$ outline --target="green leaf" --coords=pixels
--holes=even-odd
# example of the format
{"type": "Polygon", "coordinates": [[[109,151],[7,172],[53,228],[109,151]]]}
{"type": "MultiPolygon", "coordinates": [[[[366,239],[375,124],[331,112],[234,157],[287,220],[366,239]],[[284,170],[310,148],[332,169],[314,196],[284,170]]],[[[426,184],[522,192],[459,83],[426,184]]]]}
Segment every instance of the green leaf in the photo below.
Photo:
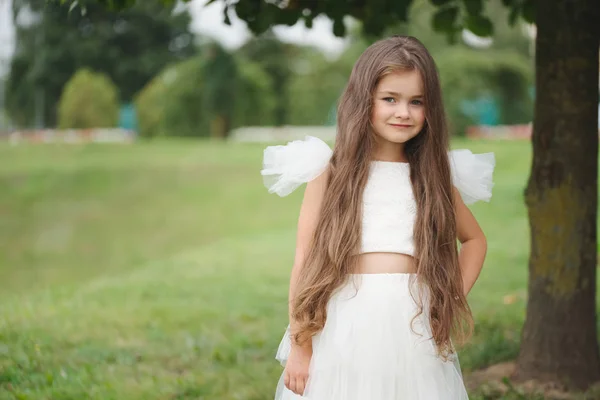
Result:
{"type": "Polygon", "coordinates": [[[226,2],[223,12],[223,20],[226,25],[231,26],[231,23],[228,12],[229,10],[229,6],[226,2]]]}
{"type": "Polygon", "coordinates": [[[78,3],[78,0],[76,0],[72,2],[69,8],[68,13],[71,13],[76,6],[77,8],[78,3]]]}
{"type": "Polygon", "coordinates": [[[242,1],[235,4],[235,11],[238,17],[243,20],[250,24],[253,21],[259,17],[260,8],[256,6],[256,3],[248,1],[242,1]]]}
{"type": "Polygon", "coordinates": [[[314,18],[311,14],[310,16],[305,16],[304,19],[305,23],[305,27],[308,29],[312,29],[313,25],[313,22],[314,18]]]}
{"type": "Polygon", "coordinates": [[[521,10],[519,6],[514,6],[516,7],[512,8],[509,14],[508,19],[510,25],[513,26],[514,26],[519,16],[521,10]]]}
{"type": "Polygon", "coordinates": [[[457,27],[458,28],[454,28],[451,30],[446,32],[446,36],[449,44],[451,45],[455,45],[458,41],[458,33],[462,31],[463,30],[457,27]]]}
{"type": "Polygon", "coordinates": [[[456,21],[459,13],[459,8],[455,6],[439,9],[433,16],[432,20],[432,24],[435,31],[442,32],[448,32],[452,30],[455,26],[456,21]]]}
{"type": "Polygon", "coordinates": [[[466,28],[476,35],[480,37],[488,37],[492,35],[493,31],[493,25],[490,19],[486,17],[480,15],[478,16],[468,16],[466,19],[466,28]]]}
{"type": "Polygon", "coordinates": [[[281,11],[278,7],[272,4],[268,3],[256,3],[255,7],[260,11],[253,15],[254,20],[251,24],[249,21],[249,26],[252,31],[258,34],[264,33],[274,25],[276,25],[278,21],[277,20],[279,14],[280,16],[281,11]]]}
{"type": "Polygon", "coordinates": [[[346,32],[346,28],[343,21],[343,18],[338,18],[334,20],[333,28],[333,32],[335,36],[340,37],[344,37],[346,32]]]}
{"type": "Polygon", "coordinates": [[[410,1],[395,1],[391,6],[391,10],[392,14],[396,17],[398,21],[402,21],[404,22],[408,21],[408,15],[409,11],[410,1]]]}
{"type": "Polygon", "coordinates": [[[443,6],[450,3],[454,2],[454,0],[430,0],[431,3],[436,6],[443,6]]]}
{"type": "Polygon", "coordinates": [[[463,0],[463,2],[467,11],[469,15],[475,16],[481,14],[483,7],[482,0],[463,0]]]}
{"type": "Polygon", "coordinates": [[[530,23],[533,23],[535,20],[536,8],[535,4],[535,0],[525,0],[522,7],[522,15],[525,20],[530,23]]]}
{"type": "Polygon", "coordinates": [[[277,23],[279,24],[283,24],[289,26],[293,26],[298,20],[301,14],[301,13],[296,10],[290,9],[284,9],[277,13],[277,23]]]}

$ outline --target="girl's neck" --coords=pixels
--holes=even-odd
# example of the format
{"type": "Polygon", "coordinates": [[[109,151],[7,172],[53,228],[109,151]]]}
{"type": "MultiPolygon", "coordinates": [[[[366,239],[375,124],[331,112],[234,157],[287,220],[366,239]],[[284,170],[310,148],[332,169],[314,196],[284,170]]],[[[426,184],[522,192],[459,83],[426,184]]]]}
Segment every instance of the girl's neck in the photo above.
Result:
{"type": "Polygon", "coordinates": [[[406,157],[404,153],[404,149],[394,148],[396,149],[391,149],[383,150],[385,149],[380,149],[374,152],[371,158],[372,161],[395,162],[402,163],[408,163],[408,159],[406,157]]]}

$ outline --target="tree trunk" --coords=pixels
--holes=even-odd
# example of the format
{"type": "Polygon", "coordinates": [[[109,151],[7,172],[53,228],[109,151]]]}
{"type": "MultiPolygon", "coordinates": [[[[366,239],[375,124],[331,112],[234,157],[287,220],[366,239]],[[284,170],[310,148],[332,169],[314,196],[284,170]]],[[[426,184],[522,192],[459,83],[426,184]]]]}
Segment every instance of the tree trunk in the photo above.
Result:
{"type": "Polygon", "coordinates": [[[219,139],[223,139],[227,138],[229,132],[230,126],[230,122],[228,116],[221,114],[217,114],[219,115],[214,116],[210,123],[211,127],[211,137],[219,139]]]}
{"type": "Polygon", "coordinates": [[[595,308],[597,247],[598,98],[600,2],[596,0],[549,0],[537,3],[536,78],[535,119],[533,129],[533,164],[525,195],[529,217],[531,237],[527,313],[515,375],[515,379],[561,382],[567,389],[585,389],[600,379],[600,365],[595,308]]]}

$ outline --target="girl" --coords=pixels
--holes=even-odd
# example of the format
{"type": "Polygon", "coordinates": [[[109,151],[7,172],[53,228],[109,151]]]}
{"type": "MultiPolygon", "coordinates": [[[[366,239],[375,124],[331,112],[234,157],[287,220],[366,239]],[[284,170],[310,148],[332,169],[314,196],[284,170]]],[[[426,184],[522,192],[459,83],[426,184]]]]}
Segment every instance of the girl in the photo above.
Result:
{"type": "Polygon", "coordinates": [[[285,196],[301,184],[308,181],[298,221],[296,254],[290,280],[290,322],[276,356],[285,368],[275,396],[276,400],[308,399],[313,400],[445,400],[468,399],[451,337],[463,341],[471,333],[473,321],[466,297],[479,275],[486,253],[486,239],[479,225],[464,203],[491,199],[492,174],[495,163],[493,153],[475,155],[467,150],[448,151],[449,139],[435,63],[423,45],[413,37],[396,36],[371,44],[356,62],[338,107],[337,134],[333,151],[319,139],[312,137],[265,149],[262,174],[269,191],[285,196]]]}

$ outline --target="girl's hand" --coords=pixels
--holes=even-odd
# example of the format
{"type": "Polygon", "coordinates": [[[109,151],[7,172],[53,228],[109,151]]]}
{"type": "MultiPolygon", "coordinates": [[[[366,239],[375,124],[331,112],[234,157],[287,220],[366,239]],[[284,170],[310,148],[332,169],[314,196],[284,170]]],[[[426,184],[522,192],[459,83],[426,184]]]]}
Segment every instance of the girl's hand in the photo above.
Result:
{"type": "Polygon", "coordinates": [[[308,379],[310,362],[312,355],[312,349],[309,349],[293,345],[290,352],[289,358],[288,358],[284,372],[284,383],[287,388],[296,394],[303,395],[308,379]]]}

